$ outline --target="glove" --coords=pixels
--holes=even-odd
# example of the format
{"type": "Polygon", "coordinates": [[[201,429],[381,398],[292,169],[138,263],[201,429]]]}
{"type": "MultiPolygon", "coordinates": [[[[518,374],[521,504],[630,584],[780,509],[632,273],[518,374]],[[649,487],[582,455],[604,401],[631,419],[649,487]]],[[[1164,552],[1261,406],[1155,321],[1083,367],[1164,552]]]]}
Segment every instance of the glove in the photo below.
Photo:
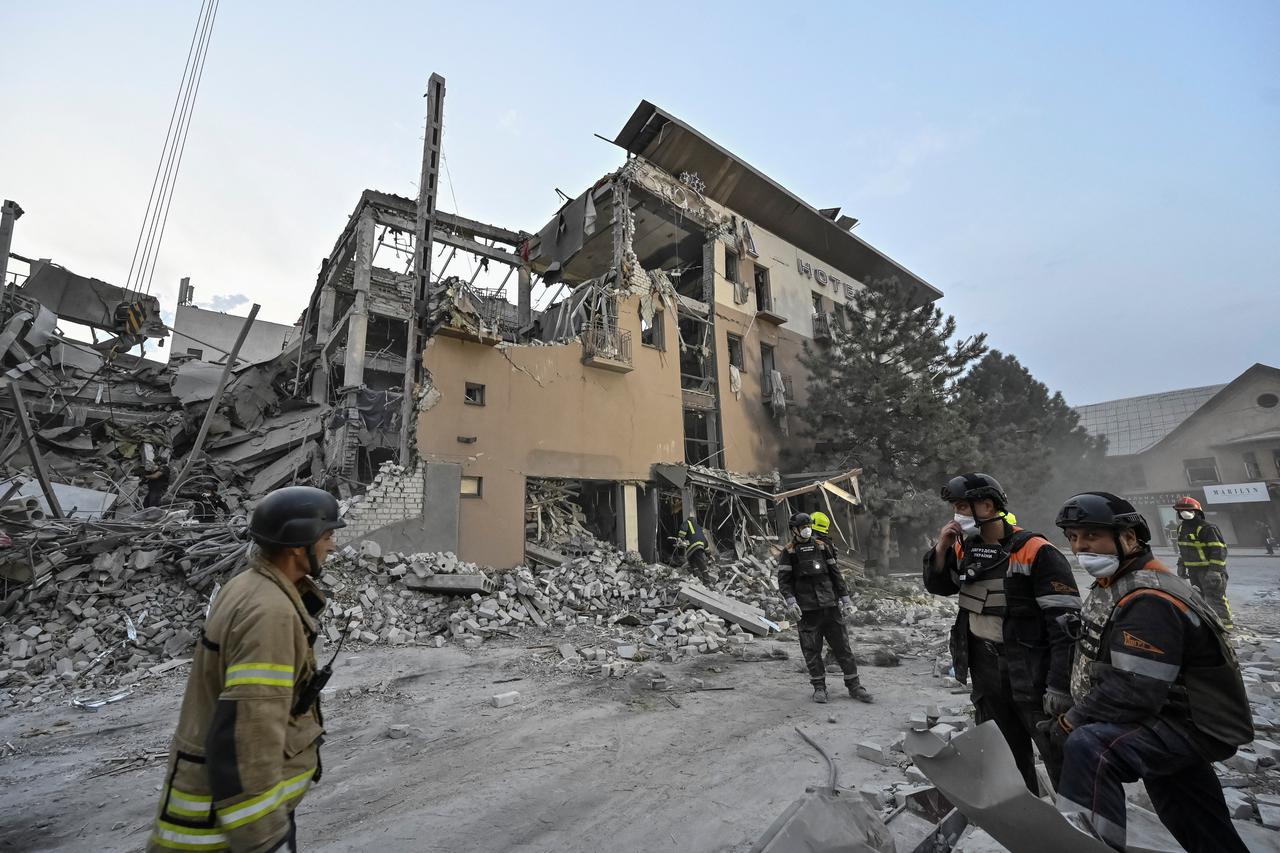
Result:
{"type": "Polygon", "coordinates": [[[1048,688],[1043,699],[1043,711],[1051,717],[1056,717],[1066,713],[1073,705],[1071,694],[1052,688],[1048,688]]]}
{"type": "Polygon", "coordinates": [[[803,613],[795,598],[787,598],[785,604],[786,602],[787,611],[789,615],[798,620],[802,617],[803,613]]]}
{"type": "Polygon", "coordinates": [[[1073,728],[1067,721],[1064,714],[1055,717],[1051,717],[1036,724],[1037,730],[1048,739],[1053,747],[1060,752],[1063,748],[1073,728]]]}
{"type": "Polygon", "coordinates": [[[846,596],[839,599],[839,608],[842,618],[848,617],[852,609],[851,599],[846,596]]]}

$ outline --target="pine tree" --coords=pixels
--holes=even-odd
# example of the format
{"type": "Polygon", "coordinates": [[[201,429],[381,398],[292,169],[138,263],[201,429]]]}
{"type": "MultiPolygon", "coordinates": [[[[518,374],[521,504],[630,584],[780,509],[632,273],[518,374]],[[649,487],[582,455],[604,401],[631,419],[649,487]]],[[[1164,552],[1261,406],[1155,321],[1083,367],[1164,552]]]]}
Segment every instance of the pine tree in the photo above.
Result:
{"type": "Polygon", "coordinates": [[[974,454],[974,440],[952,403],[957,378],[985,351],[985,334],[955,342],[956,320],[930,303],[920,305],[895,279],[858,290],[845,329],[834,323],[829,347],[806,348],[801,360],[809,371],[808,400],[798,413],[804,424],[802,436],[814,442],[814,449],[799,460],[818,469],[863,468],[859,483],[878,535],[872,560],[886,566],[893,529],[937,516],[937,490],[953,459],[974,454]]]}
{"type": "Polygon", "coordinates": [[[1052,524],[1062,503],[1074,493],[1108,488],[1104,469],[1106,441],[1088,434],[1060,393],[1051,393],[1047,386],[1035,379],[1016,357],[992,350],[957,383],[957,402],[971,432],[980,437],[970,468],[983,471],[998,479],[1009,495],[1010,505],[1021,526],[1052,536],[1056,531],[1052,524]]]}

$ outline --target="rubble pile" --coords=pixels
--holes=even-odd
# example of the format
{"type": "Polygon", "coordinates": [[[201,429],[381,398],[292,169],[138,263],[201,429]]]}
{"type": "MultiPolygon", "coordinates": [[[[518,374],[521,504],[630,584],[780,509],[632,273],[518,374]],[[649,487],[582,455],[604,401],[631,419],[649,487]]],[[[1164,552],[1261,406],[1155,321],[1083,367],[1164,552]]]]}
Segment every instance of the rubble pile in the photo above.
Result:
{"type": "Polygon", "coordinates": [[[570,481],[554,479],[538,479],[528,478],[526,488],[526,536],[531,541],[562,550],[567,553],[577,556],[589,551],[595,540],[585,527],[586,517],[578,501],[580,489],[570,481]]]}
{"type": "Polygon", "coordinates": [[[151,675],[159,675],[187,660],[208,601],[191,587],[180,574],[155,561],[156,551],[123,549],[100,553],[90,565],[73,567],[76,576],[50,582],[27,592],[13,621],[0,621],[0,708],[29,706],[51,699],[62,700],[67,694],[80,695],[134,683],[151,675]]]}

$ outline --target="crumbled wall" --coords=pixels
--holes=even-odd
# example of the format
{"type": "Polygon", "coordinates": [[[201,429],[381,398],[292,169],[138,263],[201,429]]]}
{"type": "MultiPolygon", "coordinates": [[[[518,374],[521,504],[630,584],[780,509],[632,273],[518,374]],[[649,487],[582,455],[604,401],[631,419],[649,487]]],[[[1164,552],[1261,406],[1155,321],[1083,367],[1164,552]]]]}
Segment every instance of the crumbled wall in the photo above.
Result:
{"type": "Polygon", "coordinates": [[[351,500],[347,505],[343,518],[347,526],[338,531],[336,538],[339,545],[355,541],[383,527],[422,516],[424,507],[425,478],[421,463],[410,469],[388,461],[382,465],[378,474],[363,496],[351,500]]]}

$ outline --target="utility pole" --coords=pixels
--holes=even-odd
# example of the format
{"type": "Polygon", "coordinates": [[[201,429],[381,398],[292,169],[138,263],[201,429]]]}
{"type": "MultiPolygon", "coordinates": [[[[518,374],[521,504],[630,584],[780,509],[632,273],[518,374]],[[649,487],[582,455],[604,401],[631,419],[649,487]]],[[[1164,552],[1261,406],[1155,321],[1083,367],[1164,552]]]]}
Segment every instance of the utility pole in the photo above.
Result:
{"type": "Polygon", "coordinates": [[[406,368],[399,453],[400,464],[407,466],[411,463],[412,437],[416,429],[415,416],[415,389],[425,376],[420,349],[433,330],[430,325],[438,295],[432,285],[432,235],[435,221],[441,146],[443,103],[445,95],[445,78],[434,72],[430,77],[425,97],[427,101],[423,152],[415,228],[414,270],[415,274],[414,301],[408,327],[406,354],[406,368]]]}
{"type": "Polygon", "coordinates": [[[5,199],[0,207],[0,286],[7,286],[7,267],[12,241],[14,222],[23,215],[24,211],[15,201],[5,199]]]}

